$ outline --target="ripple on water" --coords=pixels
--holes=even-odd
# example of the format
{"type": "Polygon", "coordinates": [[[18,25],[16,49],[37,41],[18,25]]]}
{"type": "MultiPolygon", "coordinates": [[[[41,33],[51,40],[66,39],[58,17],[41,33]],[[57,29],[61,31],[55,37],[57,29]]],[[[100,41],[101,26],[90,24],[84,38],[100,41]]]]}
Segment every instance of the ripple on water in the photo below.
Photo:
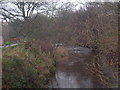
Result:
{"type": "Polygon", "coordinates": [[[92,78],[85,75],[81,70],[84,69],[82,66],[85,60],[89,58],[89,53],[90,55],[91,50],[86,48],[80,47],[69,47],[67,48],[71,51],[69,52],[75,53],[66,64],[62,65],[64,64],[61,64],[62,61],[58,63],[60,64],[57,69],[56,76],[51,85],[50,84],[50,88],[92,88],[93,86],[92,78]]]}
{"type": "Polygon", "coordinates": [[[61,73],[60,71],[56,73],[56,79],[53,83],[51,87],[56,88],[90,88],[92,86],[91,79],[88,79],[82,78],[80,75],[79,78],[75,76],[75,75],[70,73],[62,72],[61,73]]]}

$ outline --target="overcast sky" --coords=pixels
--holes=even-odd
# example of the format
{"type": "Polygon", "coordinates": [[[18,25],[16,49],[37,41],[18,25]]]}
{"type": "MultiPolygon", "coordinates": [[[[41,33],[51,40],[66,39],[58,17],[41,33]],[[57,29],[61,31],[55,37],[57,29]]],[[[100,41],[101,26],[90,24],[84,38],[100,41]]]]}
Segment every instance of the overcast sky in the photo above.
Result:
{"type": "MultiPolygon", "coordinates": [[[[57,1],[66,2],[70,2],[76,4],[78,4],[78,2],[83,3],[92,1],[92,2],[96,1],[97,2],[104,2],[102,1],[107,2],[112,2],[110,1],[118,2],[120,0],[47,0],[50,1],[57,1]]],[[[13,5],[9,4],[5,7],[8,7],[9,9],[15,7],[13,5]]],[[[37,0],[18,0],[19,1],[29,1],[27,2],[34,1],[32,2],[37,1],[39,1],[37,0]]],[[[79,6],[78,6],[74,9],[79,9],[81,7],[79,6]]],[[[14,0],[6,0],[8,1],[12,1],[13,2],[17,0],[14,0]]],[[[44,1],[46,0],[38,0],[40,1],[44,1]]],[[[1,19],[1,15],[0,17],[1,19]]],[[[1,20],[0,19],[0,21],[1,21],[1,20]]]]}
{"type": "Polygon", "coordinates": [[[95,2],[119,2],[119,0],[59,0],[61,1],[65,2],[63,1],[67,2],[66,1],[74,2],[79,1],[84,3],[85,2],[92,2],[90,1],[95,2]]]}
{"type": "MultiPolygon", "coordinates": [[[[53,0],[53,1],[62,1],[62,2],[68,2],[69,1],[69,2],[76,2],[76,1],[80,1],[80,2],[91,2],[92,1],[93,2],[94,1],[94,2],[103,2],[104,1],[104,2],[111,2],[114,1],[114,2],[119,2],[119,0],[53,0]]],[[[30,1],[36,1],[36,0],[18,0],[18,1],[28,1],[29,3],[30,1]]],[[[15,0],[7,0],[7,1],[15,1],[15,0]]],[[[42,1],[42,0],[39,1],[42,1]]],[[[50,1],[50,0],[49,0],[50,1]]],[[[52,0],[51,0],[52,1],[52,0]]]]}

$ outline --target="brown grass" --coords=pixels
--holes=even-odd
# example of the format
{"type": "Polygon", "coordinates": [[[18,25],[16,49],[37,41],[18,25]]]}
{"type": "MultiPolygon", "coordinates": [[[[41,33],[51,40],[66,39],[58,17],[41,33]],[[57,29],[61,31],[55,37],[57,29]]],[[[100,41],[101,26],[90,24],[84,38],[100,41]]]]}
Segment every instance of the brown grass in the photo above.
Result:
{"type": "Polygon", "coordinates": [[[58,49],[57,47],[55,51],[57,55],[64,56],[68,56],[68,50],[67,49],[63,47],[59,47],[58,49]]]}
{"type": "Polygon", "coordinates": [[[69,61],[69,54],[67,48],[63,47],[58,47],[60,48],[56,48],[55,53],[56,62],[58,63],[59,61],[61,64],[65,64],[64,63],[69,61]]]}

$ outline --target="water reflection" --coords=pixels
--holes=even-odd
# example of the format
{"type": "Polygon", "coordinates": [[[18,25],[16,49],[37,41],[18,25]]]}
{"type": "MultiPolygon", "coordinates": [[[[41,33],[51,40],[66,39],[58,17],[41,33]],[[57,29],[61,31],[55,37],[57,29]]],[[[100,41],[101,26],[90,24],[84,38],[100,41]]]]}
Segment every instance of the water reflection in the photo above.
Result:
{"type": "Polygon", "coordinates": [[[81,76],[77,77],[71,73],[69,73],[58,71],[60,72],[57,72],[56,76],[56,80],[54,81],[52,86],[50,87],[53,88],[91,88],[92,86],[92,84],[91,79],[87,78],[89,79],[85,79],[81,76]]]}
{"type": "Polygon", "coordinates": [[[90,49],[79,47],[69,47],[69,49],[72,54],[70,56],[69,60],[67,60],[67,62],[62,61],[57,64],[56,76],[52,82],[50,86],[50,88],[92,88],[96,86],[93,83],[93,78],[89,75],[85,69],[85,65],[84,64],[86,60],[90,59],[91,51],[90,49]],[[76,54],[76,51],[78,51],[80,52],[76,54]]]}

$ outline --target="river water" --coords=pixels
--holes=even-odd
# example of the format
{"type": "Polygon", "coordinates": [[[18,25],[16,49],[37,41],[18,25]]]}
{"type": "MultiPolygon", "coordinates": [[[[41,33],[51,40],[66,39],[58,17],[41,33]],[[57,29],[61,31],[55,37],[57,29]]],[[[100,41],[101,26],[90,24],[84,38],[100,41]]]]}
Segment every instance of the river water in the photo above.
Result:
{"type": "Polygon", "coordinates": [[[87,67],[85,67],[85,63],[88,59],[89,60],[93,58],[92,50],[87,48],[81,47],[73,47],[69,46],[71,47],[67,47],[70,53],[69,54],[70,58],[69,59],[64,61],[62,60],[57,63],[56,68],[56,72],[55,77],[52,81],[49,87],[52,88],[94,88],[101,87],[97,80],[98,79],[96,79],[87,72],[85,68],[87,67]]]}

